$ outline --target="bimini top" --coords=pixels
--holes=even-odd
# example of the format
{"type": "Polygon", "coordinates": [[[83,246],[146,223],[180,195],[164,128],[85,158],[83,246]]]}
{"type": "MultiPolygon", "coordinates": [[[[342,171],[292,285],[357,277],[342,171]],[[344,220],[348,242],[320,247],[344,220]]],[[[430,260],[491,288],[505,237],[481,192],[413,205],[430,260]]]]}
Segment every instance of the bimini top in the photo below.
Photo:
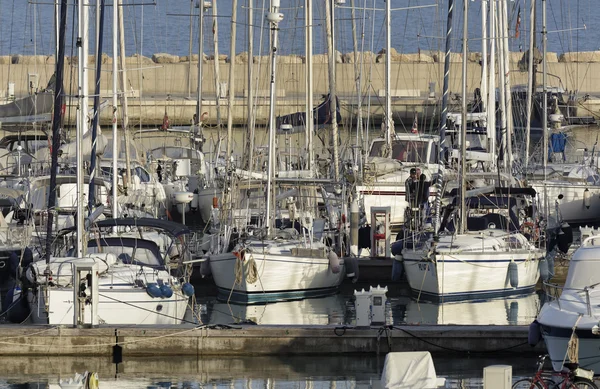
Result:
{"type": "MultiPolygon", "coordinates": [[[[182,235],[190,234],[190,231],[188,227],[182,224],[175,222],[161,219],[147,218],[114,218],[112,219],[106,219],[95,222],[94,225],[99,228],[121,227],[145,227],[163,230],[176,238],[182,235]]],[[[64,233],[76,230],[74,226],[63,230],[64,233]]]]}

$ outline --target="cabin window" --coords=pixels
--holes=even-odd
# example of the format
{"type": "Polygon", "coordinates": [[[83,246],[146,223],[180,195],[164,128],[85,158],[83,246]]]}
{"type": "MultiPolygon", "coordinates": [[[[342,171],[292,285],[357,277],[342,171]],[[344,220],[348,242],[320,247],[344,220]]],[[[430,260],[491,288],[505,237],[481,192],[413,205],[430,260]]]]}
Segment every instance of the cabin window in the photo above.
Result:
{"type": "Polygon", "coordinates": [[[149,173],[144,170],[144,169],[140,167],[136,167],[134,170],[134,174],[140,178],[140,182],[145,183],[151,182],[150,181],[150,177],[149,173]]]}

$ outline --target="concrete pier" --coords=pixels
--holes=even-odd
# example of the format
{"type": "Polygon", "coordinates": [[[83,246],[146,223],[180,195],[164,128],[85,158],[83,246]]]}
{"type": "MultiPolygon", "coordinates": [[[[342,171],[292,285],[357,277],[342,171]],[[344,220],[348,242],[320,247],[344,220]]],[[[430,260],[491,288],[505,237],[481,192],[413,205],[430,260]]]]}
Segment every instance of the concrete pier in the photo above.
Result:
{"type": "Polygon", "coordinates": [[[120,351],[123,357],[153,357],[175,355],[204,356],[214,355],[233,356],[256,355],[323,355],[363,353],[386,353],[390,351],[408,351],[415,350],[437,352],[500,352],[504,351],[544,353],[543,342],[532,348],[527,343],[528,326],[407,326],[359,328],[328,326],[297,327],[293,326],[253,326],[243,325],[196,327],[187,325],[163,327],[117,327],[107,326],[86,329],[57,327],[2,325],[0,330],[3,335],[0,341],[0,355],[21,356],[54,356],[77,355],[111,356],[120,351]]]}

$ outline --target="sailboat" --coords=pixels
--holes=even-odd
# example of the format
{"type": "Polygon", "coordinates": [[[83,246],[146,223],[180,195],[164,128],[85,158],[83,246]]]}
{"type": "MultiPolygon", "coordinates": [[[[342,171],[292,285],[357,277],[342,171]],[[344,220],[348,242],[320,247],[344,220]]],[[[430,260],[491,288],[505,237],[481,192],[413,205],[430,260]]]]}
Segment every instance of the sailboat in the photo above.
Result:
{"type": "MultiPolygon", "coordinates": [[[[56,242],[63,242],[53,246],[51,240],[47,239],[45,260],[28,264],[22,271],[20,299],[28,303],[29,312],[25,318],[35,323],[56,325],[65,324],[180,324],[187,309],[188,298],[193,294],[193,287],[185,282],[188,276],[180,262],[189,259],[185,235],[190,233],[188,229],[176,223],[154,219],[132,218],[97,220],[103,209],[99,207],[84,219],[83,189],[83,174],[77,174],[77,221],[74,227],[61,231],[56,242]],[[76,271],[78,265],[97,266],[97,275],[90,273],[80,279],[76,271]],[[89,241],[85,229],[91,234],[89,241]],[[98,282],[92,282],[95,275],[98,282]]],[[[59,55],[57,65],[57,90],[55,100],[55,112],[59,112],[62,101],[62,78],[64,55],[64,40],[66,27],[67,1],[63,0],[61,6],[59,55]]],[[[53,125],[53,144],[52,163],[56,167],[58,159],[58,131],[61,119],[60,115],[55,115],[53,125]]],[[[56,200],[56,169],[51,169],[48,208],[54,211],[56,200]]],[[[53,223],[48,223],[47,236],[53,236],[53,223]]],[[[87,11],[80,1],[78,11],[80,16],[87,11]]],[[[78,161],[81,161],[82,145],[78,144],[78,161]]],[[[80,120],[77,125],[78,137],[82,129],[80,120]]],[[[83,31],[80,23],[80,36],[88,36],[83,31]]],[[[114,7],[115,22],[119,7],[114,7]]],[[[116,175],[113,175],[113,185],[116,185],[116,175]]],[[[80,45],[79,59],[83,50],[80,45]]]]}
{"type": "MultiPolygon", "coordinates": [[[[325,193],[322,188],[329,180],[290,178],[277,178],[277,185],[282,191],[276,194],[275,185],[275,105],[276,91],[275,87],[278,40],[278,25],[283,19],[279,0],[272,0],[266,17],[271,27],[271,64],[269,142],[269,156],[266,177],[266,189],[262,191],[264,180],[248,181],[247,185],[254,186],[254,196],[244,196],[248,202],[244,209],[266,209],[262,215],[263,223],[257,226],[242,226],[235,242],[231,225],[223,225],[223,232],[212,235],[212,249],[207,257],[213,277],[219,292],[218,298],[230,301],[249,303],[279,301],[324,296],[336,293],[344,277],[344,262],[337,256],[335,243],[339,237],[327,231],[328,226],[335,225],[336,208],[326,206],[325,218],[316,213],[319,203],[326,201],[322,197],[325,193]],[[278,202],[284,203],[279,217],[274,218],[273,214],[278,202]]],[[[239,209],[237,205],[231,208],[239,209]]]]}
{"type": "MultiPolygon", "coordinates": [[[[467,102],[463,98],[462,107],[459,188],[451,193],[441,218],[434,228],[434,233],[421,244],[412,244],[401,251],[407,279],[413,292],[419,296],[443,301],[463,299],[501,296],[532,292],[539,278],[538,261],[544,257],[545,250],[541,248],[539,238],[525,234],[524,226],[534,225],[535,219],[531,198],[535,196],[535,190],[528,188],[498,187],[492,186],[467,191],[466,144],[467,102]]],[[[463,58],[467,53],[467,20],[468,2],[464,2],[463,58]]],[[[463,96],[466,96],[466,60],[463,64],[463,96]]]]}

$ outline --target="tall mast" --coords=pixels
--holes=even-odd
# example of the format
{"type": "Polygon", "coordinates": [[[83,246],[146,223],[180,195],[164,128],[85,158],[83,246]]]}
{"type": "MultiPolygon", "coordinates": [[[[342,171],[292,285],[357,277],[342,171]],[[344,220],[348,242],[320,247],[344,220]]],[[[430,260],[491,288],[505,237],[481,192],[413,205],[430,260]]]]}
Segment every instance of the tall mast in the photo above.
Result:
{"type": "Polygon", "coordinates": [[[217,7],[217,0],[212,0],[213,27],[212,29],[213,33],[214,54],[214,58],[213,65],[214,63],[215,81],[216,101],[216,105],[217,125],[219,129],[222,123],[221,123],[220,100],[220,77],[219,54],[218,32],[217,7]]]}
{"type": "Polygon", "coordinates": [[[306,112],[306,121],[305,125],[306,131],[306,138],[305,147],[308,153],[308,164],[307,168],[312,172],[314,168],[314,159],[313,138],[314,131],[313,92],[313,36],[312,19],[313,15],[312,0],[304,0],[305,12],[306,42],[305,46],[306,66],[305,76],[306,90],[305,108],[306,112]]]}
{"type": "Polygon", "coordinates": [[[86,0],[82,0],[78,2],[78,16],[79,16],[77,45],[78,51],[78,103],[76,133],[76,195],[77,199],[76,204],[77,210],[75,223],[77,232],[76,257],[83,257],[83,235],[84,217],[83,213],[84,207],[83,197],[84,199],[83,184],[84,176],[82,162],[83,158],[82,141],[84,130],[87,120],[87,100],[88,96],[85,94],[84,87],[85,82],[84,79],[87,55],[85,55],[85,49],[88,45],[83,42],[87,41],[88,31],[86,31],[85,14],[87,13],[86,0]]]}
{"type": "Polygon", "coordinates": [[[113,0],[113,16],[112,33],[113,37],[112,44],[112,51],[113,55],[112,68],[113,75],[112,80],[112,87],[113,91],[112,102],[113,107],[112,118],[112,162],[113,166],[112,177],[112,200],[111,205],[113,218],[118,218],[118,212],[117,202],[118,192],[118,179],[117,175],[118,169],[118,128],[117,124],[118,90],[118,65],[117,61],[118,45],[118,0],[113,0]]]}
{"type": "Polygon", "coordinates": [[[510,79],[510,69],[509,50],[508,33],[509,35],[508,23],[507,0],[502,0],[502,33],[501,38],[503,42],[504,72],[505,70],[504,84],[506,112],[506,127],[507,141],[505,145],[507,158],[507,169],[506,173],[510,174],[512,170],[512,164],[513,160],[512,153],[512,139],[513,129],[512,106],[512,99],[510,79]]]}
{"type": "Polygon", "coordinates": [[[271,0],[271,4],[270,11],[267,15],[267,19],[270,23],[271,35],[271,67],[270,90],[269,119],[269,139],[267,177],[266,200],[266,226],[267,236],[270,236],[271,228],[271,223],[272,191],[275,160],[275,135],[276,131],[275,124],[275,110],[276,88],[276,71],[278,44],[278,24],[283,18],[283,14],[279,12],[280,0],[271,0]]]}
{"type": "Polygon", "coordinates": [[[226,163],[229,168],[231,161],[233,134],[233,109],[235,93],[235,65],[237,18],[237,0],[232,0],[231,32],[230,43],[230,52],[228,90],[228,106],[227,129],[227,136],[226,163]]]}
{"type": "Polygon", "coordinates": [[[442,106],[439,136],[439,151],[438,172],[436,182],[436,188],[437,194],[435,198],[435,205],[434,228],[435,240],[437,240],[439,231],[440,223],[441,200],[443,188],[443,174],[446,161],[445,147],[447,122],[449,87],[450,57],[450,53],[452,41],[452,28],[454,4],[454,0],[449,0],[448,4],[447,23],[445,49],[444,72],[442,102],[442,106]]]}
{"type": "Polygon", "coordinates": [[[528,70],[528,84],[527,91],[526,114],[526,131],[525,140],[526,142],[524,155],[525,161],[525,175],[527,175],[528,169],[531,127],[532,105],[532,99],[534,91],[534,84],[533,74],[534,70],[533,66],[534,58],[534,39],[535,31],[534,27],[535,23],[535,1],[532,1],[530,7],[531,8],[530,15],[530,25],[531,27],[529,37],[529,47],[528,70]]]}
{"type": "Polygon", "coordinates": [[[335,73],[336,67],[335,39],[334,22],[334,11],[335,7],[334,0],[326,0],[326,24],[327,42],[328,58],[329,80],[329,102],[331,122],[332,132],[332,141],[334,177],[334,182],[339,182],[339,156],[337,112],[336,83],[336,77],[335,73]]]}
{"type": "Polygon", "coordinates": [[[460,167],[460,198],[459,202],[461,213],[458,234],[463,234],[466,230],[466,162],[466,139],[467,117],[467,64],[468,42],[468,1],[464,0],[463,3],[463,50],[462,73],[462,102],[461,112],[462,116],[460,130],[461,130],[460,143],[461,149],[460,160],[461,158],[460,167]]]}
{"type": "Polygon", "coordinates": [[[488,101],[487,108],[487,125],[489,146],[489,150],[492,155],[492,166],[497,167],[497,161],[496,157],[497,153],[496,146],[496,69],[496,37],[497,39],[495,18],[496,10],[496,1],[492,0],[489,7],[489,31],[490,38],[489,43],[490,47],[489,76],[488,101]]]}
{"type": "Polygon", "coordinates": [[[45,259],[47,264],[49,263],[51,251],[53,223],[54,219],[51,215],[54,213],[56,204],[56,181],[58,161],[58,153],[60,146],[60,130],[62,118],[63,90],[65,39],[68,0],[61,0],[58,28],[57,43],[57,48],[55,88],[52,127],[52,139],[51,160],[50,179],[48,203],[48,218],[46,234],[46,242],[45,259]]]}
{"type": "Polygon", "coordinates": [[[546,0],[542,0],[542,45],[543,49],[542,68],[543,98],[542,128],[543,134],[542,138],[543,140],[543,159],[544,181],[544,215],[549,215],[549,205],[547,189],[546,185],[547,175],[548,148],[547,127],[547,103],[548,105],[547,97],[548,93],[547,86],[547,62],[546,58],[547,52],[547,39],[546,0]]]}
{"type": "Polygon", "coordinates": [[[198,43],[199,50],[198,55],[198,78],[197,93],[196,116],[196,123],[193,124],[198,126],[198,130],[200,127],[200,121],[202,105],[202,82],[203,74],[202,70],[203,66],[203,56],[204,58],[203,47],[204,42],[203,35],[203,29],[204,11],[205,9],[204,4],[204,0],[199,0],[199,20],[198,43]]]}
{"type": "Polygon", "coordinates": [[[389,157],[391,157],[392,138],[391,140],[394,124],[392,116],[391,97],[391,24],[391,0],[387,0],[386,3],[385,15],[386,41],[386,51],[385,74],[385,102],[386,106],[385,111],[386,140],[389,152],[389,157]]]}
{"type": "Polygon", "coordinates": [[[487,4],[488,0],[482,0],[481,20],[482,24],[482,64],[481,87],[481,102],[480,102],[483,112],[486,112],[488,90],[487,86],[488,80],[488,67],[487,46],[488,42],[487,31],[487,4]]]}
{"type": "Polygon", "coordinates": [[[96,173],[96,163],[97,131],[99,120],[100,94],[100,85],[102,66],[102,54],[103,42],[104,22],[105,0],[99,0],[99,15],[97,29],[96,70],[95,80],[94,101],[94,107],[92,125],[92,144],[90,166],[90,178],[88,196],[88,208],[90,215],[93,211],[93,207],[95,202],[94,193],[94,180],[96,173]]]}
{"type": "Polygon", "coordinates": [[[247,141],[246,143],[247,147],[246,154],[248,157],[246,167],[249,171],[253,171],[253,163],[252,165],[254,150],[254,94],[253,77],[254,57],[253,26],[254,14],[253,12],[254,0],[248,0],[248,24],[247,28],[248,34],[248,61],[247,70],[248,74],[247,87],[248,92],[247,107],[247,141]]]}
{"type": "Polygon", "coordinates": [[[119,38],[119,46],[120,82],[121,96],[122,118],[122,127],[125,144],[125,152],[126,166],[125,170],[127,183],[124,185],[125,189],[132,183],[131,178],[131,170],[129,137],[128,124],[129,117],[128,116],[128,102],[126,90],[126,82],[127,78],[126,71],[126,63],[125,42],[124,37],[125,33],[124,26],[124,18],[123,11],[124,13],[123,0],[117,0],[119,10],[118,14],[119,30],[120,31],[119,38]]]}

